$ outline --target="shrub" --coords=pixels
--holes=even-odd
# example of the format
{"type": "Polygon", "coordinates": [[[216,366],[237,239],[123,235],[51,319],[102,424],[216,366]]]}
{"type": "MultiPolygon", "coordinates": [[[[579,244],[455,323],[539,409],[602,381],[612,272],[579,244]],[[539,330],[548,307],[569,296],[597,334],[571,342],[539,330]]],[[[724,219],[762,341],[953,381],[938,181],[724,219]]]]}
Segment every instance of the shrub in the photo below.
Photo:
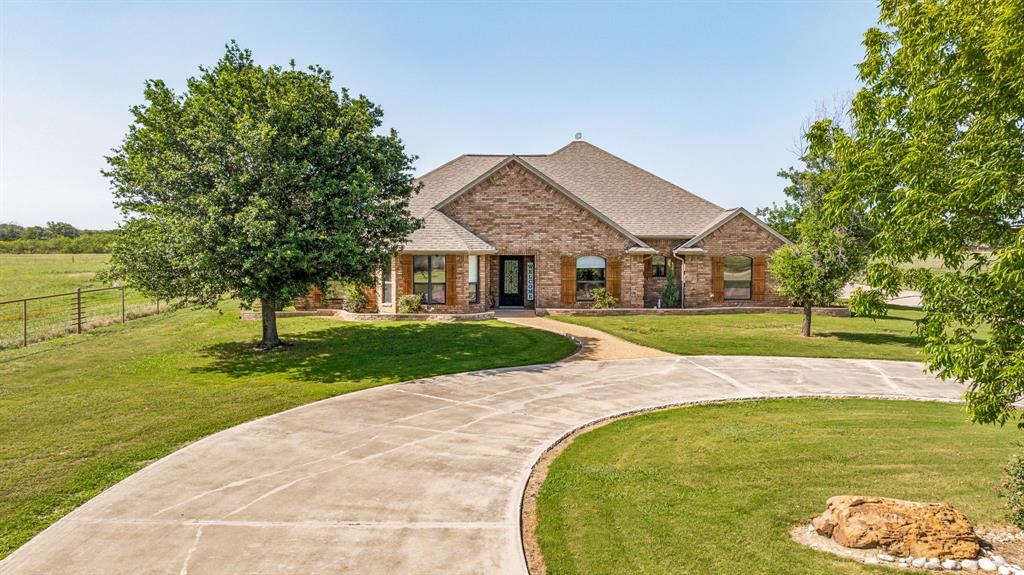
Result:
{"type": "Polygon", "coordinates": [[[352,283],[345,283],[338,292],[342,300],[342,308],[346,311],[356,313],[364,311],[368,303],[363,286],[352,283]]]}
{"type": "Polygon", "coordinates": [[[661,302],[663,307],[668,308],[678,308],[681,306],[679,286],[676,281],[674,267],[670,262],[667,267],[666,282],[661,293],[661,302]]]}
{"type": "Polygon", "coordinates": [[[401,313],[419,313],[422,309],[422,296],[419,294],[408,294],[399,298],[398,305],[398,311],[401,313]]]}
{"type": "Polygon", "coordinates": [[[996,493],[1005,500],[1005,505],[1007,512],[1007,519],[1019,528],[1024,529],[1024,462],[1018,454],[1014,454],[1010,461],[1003,469],[1005,477],[1001,485],[996,488],[996,493]]]}
{"type": "Polygon", "coordinates": [[[605,309],[613,307],[618,302],[615,298],[609,294],[605,288],[595,288],[593,291],[593,300],[592,309],[605,309]]]}

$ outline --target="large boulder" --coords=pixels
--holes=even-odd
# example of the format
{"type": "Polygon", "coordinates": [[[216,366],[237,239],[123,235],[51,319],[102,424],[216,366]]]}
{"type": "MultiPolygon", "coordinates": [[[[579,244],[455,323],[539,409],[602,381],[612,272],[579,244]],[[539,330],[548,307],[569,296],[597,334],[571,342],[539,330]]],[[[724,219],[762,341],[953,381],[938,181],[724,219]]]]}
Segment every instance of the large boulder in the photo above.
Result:
{"type": "Polygon", "coordinates": [[[979,540],[966,516],[948,504],[922,503],[879,497],[851,496],[838,496],[828,499],[826,511],[811,522],[821,536],[830,537],[843,546],[857,549],[880,548],[893,555],[947,559],[975,559],[980,551],[979,540]]]}

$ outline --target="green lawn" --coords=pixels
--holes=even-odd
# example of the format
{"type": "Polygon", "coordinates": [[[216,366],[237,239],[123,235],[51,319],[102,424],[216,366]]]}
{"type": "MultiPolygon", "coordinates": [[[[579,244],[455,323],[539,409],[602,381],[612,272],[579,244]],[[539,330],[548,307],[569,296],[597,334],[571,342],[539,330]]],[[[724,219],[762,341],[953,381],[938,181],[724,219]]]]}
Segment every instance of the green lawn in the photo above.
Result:
{"type": "Polygon", "coordinates": [[[73,291],[80,287],[84,289],[109,286],[95,279],[95,274],[105,266],[110,255],[104,254],[0,254],[0,301],[73,291]]]}
{"type": "MultiPolygon", "coordinates": [[[[95,288],[110,287],[110,283],[99,281],[95,274],[104,268],[109,257],[107,254],[0,254],[0,301],[72,292],[79,288],[86,290],[95,288]]],[[[72,312],[78,304],[74,295],[28,302],[28,338],[31,343],[77,330],[77,319],[72,312]]],[[[83,324],[85,328],[121,320],[121,300],[119,291],[88,292],[82,296],[83,324]]],[[[26,310],[20,302],[0,305],[0,349],[19,346],[23,344],[23,314],[26,310]]],[[[155,312],[155,302],[129,289],[126,293],[125,313],[128,318],[155,312]]]]}
{"type": "Polygon", "coordinates": [[[207,310],[182,310],[97,329],[86,334],[55,339],[24,348],[0,351],[0,555],[5,556],[40,530],[101,491],[155,459],[205,435],[254,418],[327,397],[397,381],[468,370],[555,361],[575,351],[572,341],[554,334],[498,322],[449,324],[435,323],[345,323],[322,318],[290,318],[279,321],[282,337],[296,345],[281,351],[257,352],[251,350],[259,335],[260,323],[239,321],[237,307],[219,313],[207,310]]]}
{"type": "Polygon", "coordinates": [[[827,497],[843,494],[881,495],[914,500],[950,502],[978,525],[1002,520],[1001,502],[992,491],[1020,433],[1017,429],[987,427],[969,423],[958,405],[860,400],[777,400],[683,408],[624,419],[579,436],[553,463],[539,494],[539,539],[550,575],[643,573],[668,574],[771,573],[775,575],[819,573],[850,574],[891,572],[810,550],[791,541],[787,531],[823,511],[827,497]]]}
{"type": "Polygon", "coordinates": [[[921,311],[892,307],[887,318],[876,320],[861,317],[841,318],[815,316],[812,321],[812,338],[800,337],[801,314],[752,314],[685,316],[651,316],[553,317],[558,320],[598,329],[635,343],[682,355],[763,355],[813,357],[845,357],[921,361],[920,340],[913,335],[914,321],[922,316],[921,311]]]}

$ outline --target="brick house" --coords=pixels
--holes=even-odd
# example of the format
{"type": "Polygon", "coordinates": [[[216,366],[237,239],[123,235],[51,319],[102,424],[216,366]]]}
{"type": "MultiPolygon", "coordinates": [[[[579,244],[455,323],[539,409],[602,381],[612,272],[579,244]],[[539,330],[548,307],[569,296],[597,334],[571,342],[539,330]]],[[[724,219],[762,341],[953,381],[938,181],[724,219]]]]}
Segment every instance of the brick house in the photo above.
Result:
{"type": "Polygon", "coordinates": [[[618,301],[617,308],[657,307],[670,265],[674,269],[684,307],[736,305],[789,305],[772,291],[773,281],[765,268],[766,257],[788,240],[742,208],[726,210],[586,142],[577,140],[549,155],[462,155],[420,177],[421,191],[410,201],[410,211],[425,222],[411,237],[384,274],[375,297],[378,311],[395,312],[398,298],[409,293],[422,294],[425,309],[435,313],[472,313],[495,308],[565,308],[590,307],[594,287],[605,287],[618,301]]]}

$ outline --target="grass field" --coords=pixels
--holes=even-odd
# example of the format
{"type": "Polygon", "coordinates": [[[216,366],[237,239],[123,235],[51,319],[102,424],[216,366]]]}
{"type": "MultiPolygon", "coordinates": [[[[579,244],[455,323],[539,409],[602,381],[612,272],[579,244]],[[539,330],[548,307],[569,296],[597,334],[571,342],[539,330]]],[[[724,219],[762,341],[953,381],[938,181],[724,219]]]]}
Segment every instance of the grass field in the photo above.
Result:
{"type": "MultiPolygon", "coordinates": [[[[0,301],[49,295],[110,286],[96,278],[96,273],[104,267],[109,256],[105,254],[0,254],[0,301]]],[[[68,333],[77,329],[76,296],[72,295],[29,302],[27,306],[28,318],[28,340],[33,342],[68,333]]],[[[93,326],[121,320],[121,300],[119,291],[88,292],[82,296],[83,327],[87,329],[93,326]]],[[[0,304],[0,348],[22,346],[25,326],[23,318],[26,308],[20,303],[0,304]]],[[[129,289],[126,293],[125,313],[128,318],[155,312],[155,302],[129,289]]]]}
{"type": "Polygon", "coordinates": [[[848,318],[814,317],[812,323],[812,338],[800,337],[801,316],[797,314],[764,314],[680,316],[553,317],[561,321],[582,325],[605,331],[628,341],[682,355],[763,355],[813,357],[846,357],[921,361],[920,341],[913,333],[914,323],[923,313],[912,309],[892,307],[887,318],[876,320],[860,317],[848,318]]]}
{"type": "Polygon", "coordinates": [[[104,254],[0,254],[0,301],[73,291],[80,287],[84,289],[108,286],[95,278],[95,274],[105,266],[110,255],[104,254]]]}
{"type": "Polygon", "coordinates": [[[460,371],[555,361],[575,351],[572,341],[558,335],[497,322],[467,323],[346,323],[320,318],[288,318],[279,323],[282,337],[296,345],[283,350],[259,353],[252,349],[259,335],[260,323],[239,321],[237,308],[226,308],[223,314],[208,310],[180,310],[0,353],[0,557],[8,554],[34,534],[101,491],[150,462],[198,438],[245,421],[319,399],[392,382],[460,371]]]}
{"type": "Polygon", "coordinates": [[[550,575],[643,573],[666,574],[772,573],[776,575],[885,573],[891,571],[845,560],[792,543],[787,531],[823,511],[827,497],[843,494],[881,495],[914,500],[949,502],[967,514],[977,525],[1002,521],[1001,501],[992,492],[1021,432],[970,424],[957,405],[857,400],[783,400],[684,408],[627,418],[581,435],[554,461],[539,494],[539,540],[550,575]]]}

